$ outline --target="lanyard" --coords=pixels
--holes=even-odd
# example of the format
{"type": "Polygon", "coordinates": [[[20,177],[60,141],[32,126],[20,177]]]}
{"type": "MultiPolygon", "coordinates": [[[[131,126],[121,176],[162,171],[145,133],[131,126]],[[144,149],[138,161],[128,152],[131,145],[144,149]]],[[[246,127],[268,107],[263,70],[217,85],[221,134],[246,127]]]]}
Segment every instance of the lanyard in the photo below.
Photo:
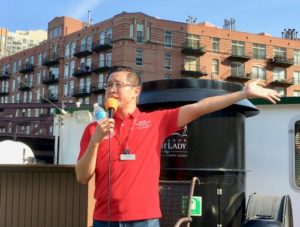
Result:
{"type": "Polygon", "coordinates": [[[120,138],[119,138],[121,135],[121,130],[122,124],[120,128],[120,133],[116,134],[115,137],[116,139],[119,143],[120,147],[124,149],[123,152],[125,154],[129,154],[130,152],[129,145],[129,141],[132,135],[133,129],[137,121],[137,120],[138,119],[134,118],[130,127],[127,139],[122,143],[121,142],[120,138]]]}

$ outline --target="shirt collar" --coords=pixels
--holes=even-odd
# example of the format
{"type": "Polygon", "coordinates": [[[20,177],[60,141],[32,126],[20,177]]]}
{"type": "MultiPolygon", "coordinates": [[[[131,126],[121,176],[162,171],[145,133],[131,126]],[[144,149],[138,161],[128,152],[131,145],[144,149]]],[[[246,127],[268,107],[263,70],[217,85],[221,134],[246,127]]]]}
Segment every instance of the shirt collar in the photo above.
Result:
{"type": "MultiPolygon", "coordinates": [[[[133,118],[134,119],[138,118],[138,117],[140,114],[141,113],[139,109],[137,107],[134,112],[129,114],[128,115],[124,120],[129,118],[133,118]]],[[[120,120],[122,121],[120,116],[117,112],[116,114],[115,112],[114,117],[116,120],[120,120]]]]}

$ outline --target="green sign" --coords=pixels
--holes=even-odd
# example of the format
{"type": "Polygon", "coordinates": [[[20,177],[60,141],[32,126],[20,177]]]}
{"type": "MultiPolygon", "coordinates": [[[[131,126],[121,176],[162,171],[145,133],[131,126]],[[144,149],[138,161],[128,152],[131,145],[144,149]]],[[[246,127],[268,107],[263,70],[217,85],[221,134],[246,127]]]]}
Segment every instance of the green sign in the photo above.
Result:
{"type": "Polygon", "coordinates": [[[191,216],[202,216],[202,197],[200,196],[193,196],[192,198],[192,202],[190,212],[191,212],[191,216]]]}

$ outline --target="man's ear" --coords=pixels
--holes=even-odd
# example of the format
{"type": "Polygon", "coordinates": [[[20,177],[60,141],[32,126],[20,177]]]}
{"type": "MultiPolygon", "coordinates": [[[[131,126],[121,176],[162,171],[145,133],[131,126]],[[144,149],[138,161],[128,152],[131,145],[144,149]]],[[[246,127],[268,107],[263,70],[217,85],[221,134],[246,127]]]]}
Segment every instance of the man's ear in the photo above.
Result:
{"type": "Polygon", "coordinates": [[[137,97],[140,95],[141,91],[141,87],[137,86],[136,88],[135,86],[135,93],[137,97]]]}

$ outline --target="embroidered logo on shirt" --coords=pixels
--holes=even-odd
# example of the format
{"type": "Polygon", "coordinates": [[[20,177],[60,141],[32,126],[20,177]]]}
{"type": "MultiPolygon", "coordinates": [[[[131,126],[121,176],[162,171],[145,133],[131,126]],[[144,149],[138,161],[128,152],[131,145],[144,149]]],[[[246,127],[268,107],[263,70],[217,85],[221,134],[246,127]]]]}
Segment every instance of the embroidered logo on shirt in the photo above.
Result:
{"type": "Polygon", "coordinates": [[[137,122],[136,125],[138,129],[142,129],[149,128],[151,126],[152,122],[149,120],[141,120],[137,122]]]}

